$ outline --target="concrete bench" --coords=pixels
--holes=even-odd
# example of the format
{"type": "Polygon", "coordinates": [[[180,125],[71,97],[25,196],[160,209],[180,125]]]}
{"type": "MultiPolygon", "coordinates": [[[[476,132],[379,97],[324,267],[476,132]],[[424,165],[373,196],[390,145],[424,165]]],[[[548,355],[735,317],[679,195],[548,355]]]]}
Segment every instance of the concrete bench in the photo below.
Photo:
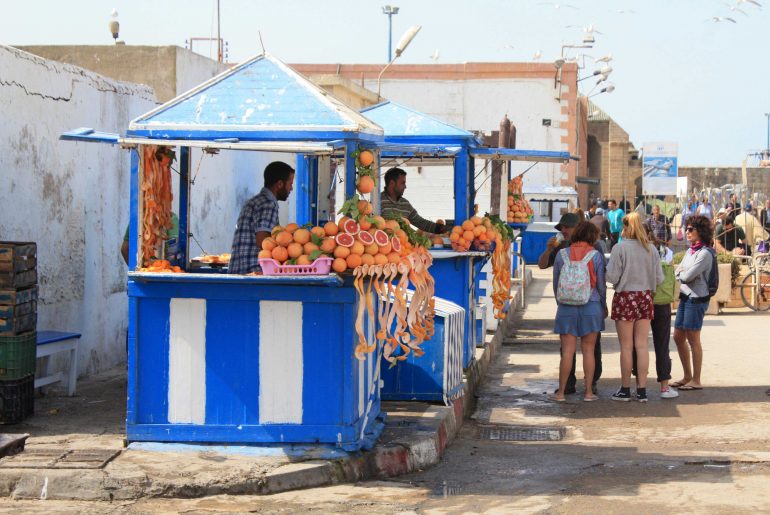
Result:
{"type": "MultiPolygon", "coordinates": [[[[39,358],[47,357],[61,352],[70,351],[70,360],[69,369],[67,377],[67,390],[69,396],[74,396],[76,390],[77,368],[77,343],[82,334],[69,332],[55,331],[38,331],[37,336],[36,357],[39,358]]],[[[45,364],[44,377],[36,378],[33,386],[37,388],[64,380],[66,376],[61,372],[52,375],[48,373],[48,363],[45,364]]]]}

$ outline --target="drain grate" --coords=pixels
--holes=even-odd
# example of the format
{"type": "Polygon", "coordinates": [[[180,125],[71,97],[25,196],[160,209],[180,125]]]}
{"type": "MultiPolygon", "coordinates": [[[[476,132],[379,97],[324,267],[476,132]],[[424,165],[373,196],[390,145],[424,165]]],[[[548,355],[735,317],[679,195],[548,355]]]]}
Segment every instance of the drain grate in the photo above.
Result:
{"type": "Polygon", "coordinates": [[[27,449],[26,451],[11,457],[0,460],[0,467],[9,468],[59,469],[98,469],[102,468],[120,453],[120,450],[107,450],[87,449],[73,450],[51,449],[27,449]]]}
{"type": "Polygon", "coordinates": [[[479,428],[478,438],[483,440],[506,441],[562,441],[566,433],[566,428],[562,427],[543,427],[521,426],[488,426],[479,428]]]}

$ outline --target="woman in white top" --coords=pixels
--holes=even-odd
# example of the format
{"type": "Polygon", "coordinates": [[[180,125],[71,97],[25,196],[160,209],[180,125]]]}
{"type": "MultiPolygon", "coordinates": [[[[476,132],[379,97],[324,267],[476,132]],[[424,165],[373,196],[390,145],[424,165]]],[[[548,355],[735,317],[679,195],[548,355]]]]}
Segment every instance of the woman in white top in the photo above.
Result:
{"type": "Polygon", "coordinates": [[[631,401],[630,380],[632,369],[632,354],[636,351],[638,363],[636,399],[640,402],[647,402],[646,385],[649,362],[648,343],[647,339],[654,314],[653,298],[657,285],[663,282],[664,278],[657,249],[649,242],[639,214],[634,212],[629,214],[623,218],[623,239],[621,243],[613,247],[606,274],[606,280],[614,285],[615,292],[613,297],[611,318],[615,321],[621,348],[621,371],[622,387],[612,396],[612,400],[623,401],[631,401]]]}

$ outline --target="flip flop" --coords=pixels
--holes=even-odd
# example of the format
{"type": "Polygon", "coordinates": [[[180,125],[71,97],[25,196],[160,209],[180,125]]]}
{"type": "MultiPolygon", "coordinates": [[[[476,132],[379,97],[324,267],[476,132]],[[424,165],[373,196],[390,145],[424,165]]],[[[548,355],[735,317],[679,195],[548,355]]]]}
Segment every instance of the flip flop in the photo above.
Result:
{"type": "Polygon", "coordinates": [[[547,397],[549,401],[562,403],[567,401],[566,400],[565,398],[558,398],[551,394],[550,393],[547,397]]]}
{"type": "Polygon", "coordinates": [[[593,397],[584,397],[583,400],[585,402],[591,402],[598,401],[600,397],[596,396],[591,396],[593,397]]]}
{"type": "Polygon", "coordinates": [[[678,388],[679,391],[687,391],[702,390],[703,388],[704,387],[699,387],[688,385],[687,386],[686,384],[679,387],[678,388]]]}
{"type": "Polygon", "coordinates": [[[669,383],[669,386],[675,388],[679,388],[686,385],[688,383],[684,383],[679,381],[674,381],[676,382],[669,383]]]}

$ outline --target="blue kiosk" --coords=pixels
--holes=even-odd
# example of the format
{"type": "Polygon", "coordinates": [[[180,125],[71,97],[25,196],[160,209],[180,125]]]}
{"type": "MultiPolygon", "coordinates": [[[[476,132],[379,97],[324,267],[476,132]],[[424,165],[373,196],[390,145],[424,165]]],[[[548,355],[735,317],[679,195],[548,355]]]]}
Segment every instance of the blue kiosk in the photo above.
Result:
{"type": "Polygon", "coordinates": [[[142,204],[140,189],[143,174],[142,151],[147,144],[179,148],[180,193],[178,198],[180,263],[187,269],[191,183],[190,149],[291,152],[297,155],[295,186],[297,223],[317,222],[318,156],[345,157],[345,196],[355,192],[355,163],[350,154],[362,146],[377,150],[383,138],[382,128],[333,98],[274,57],[264,54],[253,58],[132,121],[124,138],[81,129],[63,135],[61,139],[116,142],[131,150],[130,214],[127,438],[130,443],[139,441],[238,444],[332,444],[349,451],[371,446],[383,428],[380,410],[379,362],[377,353],[369,354],[364,362],[354,358],[356,290],[336,275],[298,277],[241,276],[216,273],[163,274],[141,272],[142,204]]]}

